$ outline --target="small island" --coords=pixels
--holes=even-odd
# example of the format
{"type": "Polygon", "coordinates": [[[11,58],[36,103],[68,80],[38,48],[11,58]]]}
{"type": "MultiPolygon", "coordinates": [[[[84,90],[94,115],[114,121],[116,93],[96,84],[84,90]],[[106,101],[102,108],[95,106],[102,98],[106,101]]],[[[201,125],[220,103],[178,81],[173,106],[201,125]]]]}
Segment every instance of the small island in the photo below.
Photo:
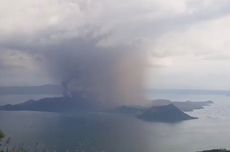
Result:
{"type": "Polygon", "coordinates": [[[145,111],[140,115],[137,117],[139,118],[146,121],[163,122],[167,122],[172,123],[181,121],[185,120],[198,119],[195,117],[193,117],[185,113],[178,108],[173,104],[167,104],[169,105],[158,106],[154,106],[150,108],[145,111]]]}

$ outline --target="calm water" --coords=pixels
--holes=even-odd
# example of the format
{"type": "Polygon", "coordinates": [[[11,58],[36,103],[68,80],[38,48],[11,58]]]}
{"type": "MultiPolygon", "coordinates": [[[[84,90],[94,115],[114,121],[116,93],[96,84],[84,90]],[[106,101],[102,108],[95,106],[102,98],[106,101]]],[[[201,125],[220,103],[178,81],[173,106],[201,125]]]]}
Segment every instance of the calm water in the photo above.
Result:
{"type": "MultiPolygon", "coordinates": [[[[151,98],[159,99],[160,98],[168,99],[177,101],[192,100],[213,100],[215,103],[205,109],[192,111],[188,114],[199,117],[199,119],[195,120],[184,121],[180,123],[171,124],[163,123],[152,123],[146,122],[133,118],[103,113],[73,114],[66,114],[61,115],[53,113],[31,112],[6,112],[0,111],[0,127],[8,136],[12,137],[11,144],[16,145],[33,145],[38,142],[40,148],[54,149],[61,152],[67,150],[71,151],[82,150],[89,152],[105,151],[118,152],[192,152],[205,149],[220,148],[230,148],[230,109],[230,97],[226,96],[213,96],[201,95],[197,96],[193,95],[184,95],[156,94],[151,96],[151,98]]],[[[42,96],[7,96],[3,97],[0,97],[0,104],[21,102],[22,100],[34,98],[41,98],[42,96]]]]}

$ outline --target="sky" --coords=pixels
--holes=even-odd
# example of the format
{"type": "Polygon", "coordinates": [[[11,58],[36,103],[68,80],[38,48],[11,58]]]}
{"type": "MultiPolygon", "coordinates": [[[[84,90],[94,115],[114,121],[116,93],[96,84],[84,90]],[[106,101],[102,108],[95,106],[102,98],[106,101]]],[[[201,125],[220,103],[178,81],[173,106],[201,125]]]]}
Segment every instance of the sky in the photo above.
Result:
{"type": "MultiPolygon", "coordinates": [[[[49,83],[56,83],[46,67],[50,64],[44,64],[44,53],[48,59],[52,60],[54,54],[45,54],[51,50],[61,50],[67,53],[69,49],[78,48],[77,44],[83,43],[91,48],[102,48],[109,51],[119,49],[139,50],[139,54],[144,54],[146,62],[145,67],[146,85],[151,88],[203,89],[230,89],[229,81],[230,73],[228,69],[230,66],[230,8],[230,0],[224,0],[124,0],[49,0],[22,0],[18,1],[8,0],[0,0],[0,85],[6,86],[19,85],[37,85],[49,83]]],[[[125,55],[129,58],[129,54],[125,55]]]]}

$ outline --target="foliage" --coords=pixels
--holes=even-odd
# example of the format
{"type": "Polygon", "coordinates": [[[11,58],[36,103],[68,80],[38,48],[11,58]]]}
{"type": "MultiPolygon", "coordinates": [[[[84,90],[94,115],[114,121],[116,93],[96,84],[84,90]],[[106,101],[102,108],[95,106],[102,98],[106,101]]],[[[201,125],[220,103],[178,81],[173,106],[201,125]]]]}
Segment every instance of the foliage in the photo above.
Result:
{"type": "Polygon", "coordinates": [[[210,150],[200,151],[203,152],[230,152],[229,150],[223,149],[212,149],[214,150],[210,150]]]}
{"type": "Polygon", "coordinates": [[[0,141],[2,141],[2,140],[5,136],[3,132],[0,130],[0,141]]]}

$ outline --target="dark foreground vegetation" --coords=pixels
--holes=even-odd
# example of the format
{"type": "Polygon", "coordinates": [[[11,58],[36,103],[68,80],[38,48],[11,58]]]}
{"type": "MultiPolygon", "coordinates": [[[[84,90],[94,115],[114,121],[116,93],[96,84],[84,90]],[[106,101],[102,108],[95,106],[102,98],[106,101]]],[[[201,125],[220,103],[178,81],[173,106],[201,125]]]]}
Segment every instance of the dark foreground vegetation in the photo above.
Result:
{"type": "Polygon", "coordinates": [[[5,137],[4,133],[0,130],[0,141],[5,137]]]}
{"type": "Polygon", "coordinates": [[[210,150],[200,151],[203,152],[230,152],[230,150],[222,149],[212,149],[214,150],[210,150]]]}

